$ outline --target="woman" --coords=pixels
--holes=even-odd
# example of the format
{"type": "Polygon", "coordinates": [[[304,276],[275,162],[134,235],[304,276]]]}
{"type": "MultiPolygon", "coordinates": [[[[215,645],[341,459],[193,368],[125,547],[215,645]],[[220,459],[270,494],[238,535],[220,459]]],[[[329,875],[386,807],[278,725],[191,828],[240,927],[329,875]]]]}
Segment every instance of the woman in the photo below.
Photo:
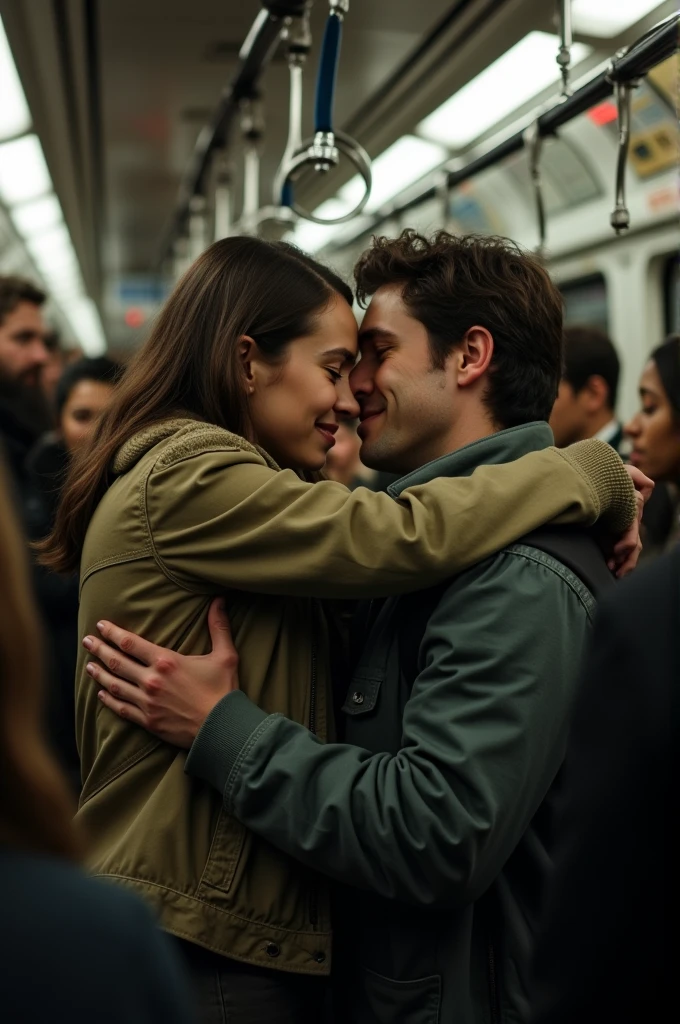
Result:
{"type": "Polygon", "coordinates": [[[44,436],[29,455],[28,467],[34,487],[42,502],[49,530],[53,522],[59,500],[60,489],[66,475],[71,456],[89,440],[99,418],[110,402],[115,384],[122,374],[122,367],[107,357],[80,359],[66,367],[56,385],[54,401],[57,425],[55,431],[44,436]]]}
{"type": "MultiPolygon", "coordinates": [[[[39,440],[28,457],[27,466],[30,484],[30,496],[28,521],[31,538],[44,538],[53,527],[60,494],[73,454],[87,443],[101,414],[111,401],[115,384],[123,368],[108,358],[82,358],[66,367],[57,384],[55,398],[57,428],[39,440]]],[[[35,574],[36,594],[42,619],[50,641],[47,711],[50,744],[76,795],[80,789],[80,772],[74,725],[75,717],[73,683],[76,667],[78,607],[78,579],[59,577],[53,573],[38,569],[35,574]]]]}
{"type": "Polygon", "coordinates": [[[154,926],[145,908],[133,897],[86,877],[75,865],[82,851],[71,822],[72,809],[65,785],[45,745],[40,730],[41,664],[38,623],[31,598],[25,548],[9,502],[9,483],[0,464],[0,576],[3,582],[0,628],[0,900],[2,907],[0,1002],[3,1020],[17,1024],[38,1024],[56,1015],[70,1024],[118,1024],[121,1020],[142,1024],[186,1024],[189,1019],[187,995],[177,976],[178,966],[174,953],[154,926]]]}
{"type": "MultiPolygon", "coordinates": [[[[573,461],[574,453],[538,452],[510,466],[484,467],[467,480],[439,480],[406,492],[401,502],[361,489],[351,493],[337,482],[305,483],[304,479],[322,468],[340,422],[359,414],[346,377],[358,350],[351,292],[335,274],[289,245],[241,237],[222,240],[207,250],[180,281],[98,427],[95,446],[74,466],[46,555],[56,569],[81,572],[81,635],[92,634],[103,615],[182,653],[200,655],[210,649],[206,613],[213,596],[226,592],[229,617],[241,657],[241,686],[264,710],[280,712],[326,739],[329,729],[331,658],[326,620],[319,599],[385,595],[419,589],[456,572],[552,517],[586,519],[593,514],[593,490],[573,461]],[[498,519],[492,547],[476,509],[492,503],[498,519]],[[532,503],[517,504],[516,494],[532,491],[532,503]]],[[[94,839],[92,865],[98,872],[117,878],[155,903],[166,929],[182,940],[206,1021],[317,1022],[321,992],[317,983],[331,967],[328,898],[325,884],[224,814],[219,796],[184,775],[185,755],[116,717],[103,707],[85,671],[87,652],[83,651],[77,674],[77,726],[84,781],[79,817],[94,839]]],[[[575,452],[587,462],[593,453],[587,447],[575,452]]],[[[621,466],[611,454],[614,478],[621,466]]],[[[592,482],[604,493],[598,472],[592,482]]]]}
{"type": "Polygon", "coordinates": [[[657,487],[646,509],[643,521],[647,535],[645,546],[646,554],[658,554],[675,546],[680,538],[680,499],[678,489],[680,485],[680,335],[671,335],[665,342],[654,350],[641,375],[639,387],[641,408],[624,428],[633,445],[630,461],[661,486],[657,487]]]}

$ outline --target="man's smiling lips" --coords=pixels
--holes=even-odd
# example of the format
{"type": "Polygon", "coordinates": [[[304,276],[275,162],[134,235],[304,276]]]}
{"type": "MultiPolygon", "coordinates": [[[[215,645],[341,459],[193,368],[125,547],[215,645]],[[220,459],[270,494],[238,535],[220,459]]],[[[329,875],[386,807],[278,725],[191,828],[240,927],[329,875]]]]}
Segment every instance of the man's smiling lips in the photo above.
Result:
{"type": "Polygon", "coordinates": [[[380,416],[383,414],[384,410],[367,411],[361,414],[361,420],[357,432],[360,437],[363,437],[366,431],[365,429],[365,425],[376,420],[380,416]]]}

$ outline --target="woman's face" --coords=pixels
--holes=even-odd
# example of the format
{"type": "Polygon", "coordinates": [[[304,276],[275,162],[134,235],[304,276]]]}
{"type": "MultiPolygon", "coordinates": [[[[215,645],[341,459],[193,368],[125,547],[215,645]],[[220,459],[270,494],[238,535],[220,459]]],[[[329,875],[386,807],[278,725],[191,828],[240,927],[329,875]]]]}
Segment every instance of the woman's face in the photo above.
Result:
{"type": "Polygon", "coordinates": [[[314,333],[289,343],[283,362],[273,364],[262,358],[254,342],[245,342],[244,363],[246,370],[250,416],[258,443],[284,468],[299,470],[317,470],[322,468],[335,441],[334,436],[341,421],[358,416],[359,408],[350,390],[348,377],[357,355],[357,326],[351,308],[343,298],[336,295],[326,309],[316,317],[314,333]]]}
{"type": "Polygon", "coordinates": [[[62,437],[68,451],[72,453],[82,445],[91,435],[99,418],[110,402],[114,387],[106,382],[91,380],[80,380],[71,390],[61,412],[59,424],[62,437]]]}
{"type": "Polygon", "coordinates": [[[650,360],[645,367],[640,379],[641,409],[624,428],[633,445],[630,461],[655,481],[670,481],[677,482],[680,478],[680,422],[668,398],[654,361],[650,360]]]}

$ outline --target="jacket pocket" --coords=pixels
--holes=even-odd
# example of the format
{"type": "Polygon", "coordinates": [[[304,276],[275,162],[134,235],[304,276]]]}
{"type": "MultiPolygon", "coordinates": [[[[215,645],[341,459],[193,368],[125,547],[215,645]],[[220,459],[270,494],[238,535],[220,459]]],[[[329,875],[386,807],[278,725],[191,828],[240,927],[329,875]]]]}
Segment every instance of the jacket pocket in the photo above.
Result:
{"type": "Polygon", "coordinates": [[[438,975],[407,981],[398,981],[390,979],[364,968],[361,977],[361,988],[358,994],[356,1024],[440,1024],[441,980],[438,975]]]}
{"type": "Polygon", "coordinates": [[[199,892],[206,887],[228,893],[232,886],[245,841],[246,828],[238,821],[221,809],[212,839],[206,865],[199,884],[199,892]]]}

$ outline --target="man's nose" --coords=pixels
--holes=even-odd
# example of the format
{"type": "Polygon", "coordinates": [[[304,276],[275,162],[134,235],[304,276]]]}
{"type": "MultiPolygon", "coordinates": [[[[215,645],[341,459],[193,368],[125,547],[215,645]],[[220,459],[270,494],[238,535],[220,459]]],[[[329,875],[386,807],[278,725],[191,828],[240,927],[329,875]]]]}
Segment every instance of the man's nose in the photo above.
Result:
{"type": "Polygon", "coordinates": [[[45,345],[42,340],[36,339],[31,344],[31,350],[34,366],[39,367],[43,366],[49,361],[49,353],[45,345]]]}
{"type": "Polygon", "coordinates": [[[374,388],[373,379],[367,359],[360,359],[349,374],[349,382],[353,395],[357,398],[365,397],[371,394],[374,388]]]}

